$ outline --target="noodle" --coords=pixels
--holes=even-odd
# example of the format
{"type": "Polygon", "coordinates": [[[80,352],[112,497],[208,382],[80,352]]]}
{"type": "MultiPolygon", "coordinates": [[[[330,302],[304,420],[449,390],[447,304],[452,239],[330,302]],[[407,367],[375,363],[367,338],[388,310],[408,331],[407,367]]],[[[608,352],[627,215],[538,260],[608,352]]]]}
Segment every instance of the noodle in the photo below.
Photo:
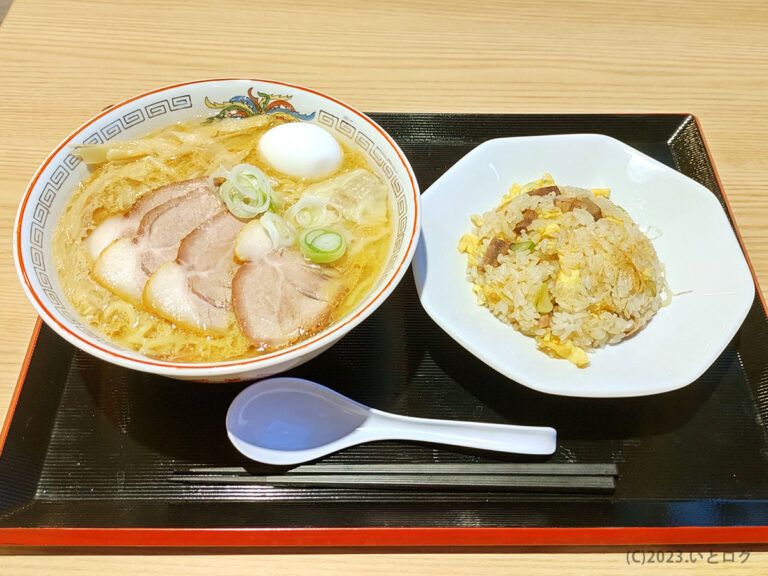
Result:
{"type": "MultiPolygon", "coordinates": [[[[208,123],[202,118],[169,126],[135,141],[83,147],[82,155],[87,161],[102,160],[78,188],[66,207],[53,236],[54,259],[62,289],[74,308],[89,325],[119,345],[157,359],[180,362],[211,362],[253,356],[266,352],[255,347],[242,333],[232,313],[230,329],[223,333],[204,334],[184,329],[143,309],[136,308],[100,285],[91,275],[91,264],[83,242],[91,231],[108,217],[125,212],[143,195],[163,185],[211,174],[222,165],[229,168],[241,162],[259,165],[274,183],[274,188],[283,198],[287,207],[296,202],[310,182],[279,173],[261,159],[257,149],[258,140],[269,128],[292,119],[278,114],[240,119],[224,119],[208,123]]],[[[350,311],[372,287],[381,272],[391,247],[393,226],[390,207],[383,227],[354,226],[354,230],[346,229],[354,238],[348,253],[330,265],[347,286],[346,295],[334,312],[332,320],[336,321],[350,311]]],[[[332,177],[360,168],[373,172],[363,152],[344,145],[343,164],[332,177]]]]}

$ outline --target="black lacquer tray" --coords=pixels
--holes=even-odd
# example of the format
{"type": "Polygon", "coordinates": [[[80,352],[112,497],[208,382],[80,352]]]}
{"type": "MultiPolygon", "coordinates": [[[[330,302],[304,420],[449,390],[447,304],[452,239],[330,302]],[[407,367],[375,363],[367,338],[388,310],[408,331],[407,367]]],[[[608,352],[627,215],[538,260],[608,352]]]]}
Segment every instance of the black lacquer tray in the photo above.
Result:
{"type": "MultiPolygon", "coordinates": [[[[43,325],[35,334],[11,411],[12,416],[0,457],[0,543],[86,545],[487,545],[768,542],[768,320],[759,296],[739,332],[711,368],[688,388],[656,396],[622,399],[585,399],[550,396],[527,389],[491,370],[441,331],[421,309],[410,272],[386,303],[332,349],[290,374],[319,381],[361,402],[383,410],[416,416],[554,426],[558,431],[558,451],[549,459],[495,455],[445,447],[389,442],[357,446],[327,458],[321,464],[546,463],[614,464],[617,473],[614,491],[414,490],[406,486],[358,487],[266,486],[246,483],[182,482],[178,476],[201,467],[243,467],[251,474],[279,474],[285,472],[249,462],[229,445],[223,421],[229,403],[246,384],[202,384],[180,382],[119,368],[78,351],[43,325]]],[[[592,132],[613,136],[699,181],[728,209],[696,119],[689,115],[485,115],[371,114],[399,143],[413,166],[423,190],[468,151],[486,139],[509,136],[592,132]]]]}

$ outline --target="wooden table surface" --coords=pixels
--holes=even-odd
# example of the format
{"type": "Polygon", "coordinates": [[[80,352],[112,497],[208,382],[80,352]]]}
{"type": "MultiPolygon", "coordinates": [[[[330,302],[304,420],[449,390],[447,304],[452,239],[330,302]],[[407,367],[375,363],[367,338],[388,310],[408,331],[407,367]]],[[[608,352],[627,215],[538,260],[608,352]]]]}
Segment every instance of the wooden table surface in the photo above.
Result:
{"type": "MultiPolygon", "coordinates": [[[[768,11],[768,3],[705,1],[539,2],[375,1],[273,2],[182,0],[15,0],[0,28],[0,232],[5,241],[0,244],[0,414],[8,406],[36,316],[23,294],[14,273],[10,238],[17,205],[30,176],[54,145],[98,110],[145,90],[185,80],[221,76],[272,78],[321,89],[365,111],[507,112],[686,112],[698,115],[759,281],[768,287],[768,193],[768,11]]],[[[214,554],[139,551],[51,551],[7,549],[0,551],[0,574],[76,573],[147,574],[328,574],[471,574],[475,575],[617,573],[637,571],[670,573],[681,566],[636,566],[627,564],[626,548],[603,550],[520,550],[497,552],[426,551],[304,553],[300,554],[245,552],[214,554]]],[[[766,573],[768,556],[752,547],[733,547],[752,552],[747,562],[706,566],[712,571],[737,570],[744,574],[766,573]]]]}

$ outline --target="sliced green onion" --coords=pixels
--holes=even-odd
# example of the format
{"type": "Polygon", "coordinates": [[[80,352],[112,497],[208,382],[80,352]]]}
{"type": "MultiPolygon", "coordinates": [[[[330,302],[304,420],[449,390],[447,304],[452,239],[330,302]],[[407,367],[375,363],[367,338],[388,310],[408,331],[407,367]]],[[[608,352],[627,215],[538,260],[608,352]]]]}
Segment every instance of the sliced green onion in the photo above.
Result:
{"type": "Polygon", "coordinates": [[[519,242],[512,244],[509,249],[513,252],[533,251],[535,244],[532,240],[527,240],[519,242]]]}
{"type": "Polygon", "coordinates": [[[265,230],[269,235],[273,245],[277,249],[287,247],[293,244],[296,238],[295,232],[288,222],[280,216],[271,212],[267,212],[261,217],[260,222],[265,230]]]}
{"type": "Polygon", "coordinates": [[[261,170],[254,166],[246,164],[241,164],[234,167],[226,176],[226,180],[219,188],[219,194],[229,210],[235,216],[246,219],[251,219],[269,210],[275,204],[275,197],[269,179],[261,170]]]}
{"type": "Polygon", "coordinates": [[[542,314],[551,313],[554,307],[550,297],[547,284],[542,284],[537,291],[535,298],[535,307],[536,311],[542,314]]]}
{"type": "Polygon", "coordinates": [[[251,219],[257,216],[266,210],[265,206],[262,210],[263,198],[257,203],[252,203],[251,199],[241,193],[231,180],[226,180],[219,188],[219,194],[230,212],[237,217],[245,219],[251,219]]]}
{"type": "Polygon", "coordinates": [[[271,190],[271,200],[270,205],[268,211],[277,214],[281,214],[284,209],[284,201],[281,195],[276,192],[277,191],[271,190]]]}
{"type": "Polygon", "coordinates": [[[307,230],[302,233],[299,239],[299,245],[302,252],[305,256],[314,262],[321,263],[330,263],[340,258],[346,252],[346,242],[343,236],[334,230],[327,228],[319,227],[307,230]]]}

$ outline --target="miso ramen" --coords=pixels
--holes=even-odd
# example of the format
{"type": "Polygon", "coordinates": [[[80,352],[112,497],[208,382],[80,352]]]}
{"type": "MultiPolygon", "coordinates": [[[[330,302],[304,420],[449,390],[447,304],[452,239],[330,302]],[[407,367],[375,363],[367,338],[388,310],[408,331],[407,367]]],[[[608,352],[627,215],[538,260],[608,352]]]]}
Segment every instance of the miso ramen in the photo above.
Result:
{"type": "Polygon", "coordinates": [[[393,235],[391,196],[387,182],[378,176],[361,150],[340,142],[323,129],[278,113],[239,119],[206,120],[202,118],[174,124],[136,140],[78,147],[75,152],[93,169],[72,196],[56,228],[53,240],[54,255],[61,286],[74,308],[89,325],[119,345],[159,360],[177,362],[214,362],[256,356],[290,346],[327,328],[352,310],[373,287],[389,256],[393,235]]]}

